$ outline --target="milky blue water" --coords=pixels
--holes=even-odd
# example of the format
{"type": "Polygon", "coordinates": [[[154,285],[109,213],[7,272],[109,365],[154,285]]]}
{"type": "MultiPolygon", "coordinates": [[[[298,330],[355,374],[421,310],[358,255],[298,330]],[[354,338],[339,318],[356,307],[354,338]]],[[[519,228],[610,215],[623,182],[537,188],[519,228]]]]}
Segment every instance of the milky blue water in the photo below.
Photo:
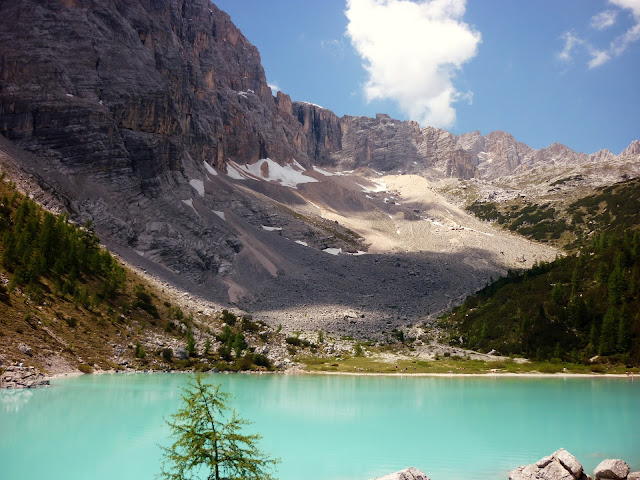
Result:
{"type": "MultiPolygon", "coordinates": [[[[365,480],[411,466],[424,470],[433,480],[507,479],[507,471],[523,464],[531,463],[563,446],[578,457],[589,473],[604,458],[623,458],[636,470],[640,470],[640,380],[598,378],[590,379],[471,378],[251,375],[213,375],[207,378],[222,384],[225,390],[235,395],[234,405],[240,415],[255,422],[247,432],[262,434],[262,449],[282,460],[276,476],[283,480],[365,480]]],[[[0,480],[44,480],[136,480],[153,479],[159,471],[161,451],[157,444],[168,445],[168,430],[163,420],[179,408],[179,389],[187,378],[180,373],[85,376],[52,381],[52,388],[26,391],[0,391],[0,480]]]]}

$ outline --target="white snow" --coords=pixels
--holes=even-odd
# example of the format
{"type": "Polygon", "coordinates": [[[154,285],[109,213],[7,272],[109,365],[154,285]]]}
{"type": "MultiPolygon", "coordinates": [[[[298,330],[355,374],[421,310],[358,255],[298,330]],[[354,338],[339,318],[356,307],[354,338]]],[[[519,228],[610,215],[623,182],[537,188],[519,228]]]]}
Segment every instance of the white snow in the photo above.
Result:
{"type": "Polygon", "coordinates": [[[294,159],[293,158],[292,163],[299,171],[304,172],[306,169],[298,162],[294,159]]]}
{"type": "Polygon", "coordinates": [[[214,214],[218,216],[222,219],[226,221],[226,217],[224,212],[220,211],[212,211],[214,214]]]}
{"type": "Polygon", "coordinates": [[[358,250],[357,253],[348,253],[349,255],[356,256],[364,255],[368,252],[358,250]]]}
{"type": "Polygon", "coordinates": [[[402,203],[396,202],[394,202],[394,205],[400,206],[401,204],[402,203]]]}
{"type": "Polygon", "coordinates": [[[381,176],[385,175],[381,172],[380,172],[373,170],[374,172],[375,173],[380,176],[381,176]]]}
{"type": "Polygon", "coordinates": [[[396,232],[398,236],[399,235],[401,234],[401,233],[400,229],[398,228],[396,232]]]}
{"type": "Polygon", "coordinates": [[[298,184],[318,182],[318,180],[302,174],[289,165],[282,166],[269,158],[259,160],[256,164],[238,166],[243,174],[255,178],[263,180],[276,182],[288,187],[295,189],[298,184]],[[265,163],[268,167],[267,177],[263,174],[262,167],[265,163]]]}
{"type": "Polygon", "coordinates": [[[201,197],[204,197],[205,190],[203,181],[198,179],[190,179],[189,183],[197,192],[201,197]]]}
{"type": "Polygon", "coordinates": [[[325,108],[321,106],[319,106],[319,105],[304,101],[300,101],[299,103],[301,103],[317,107],[323,109],[325,108]]]}
{"type": "Polygon", "coordinates": [[[69,97],[74,97],[74,95],[69,93],[66,93],[66,96],[69,97]]]}
{"type": "Polygon", "coordinates": [[[218,175],[217,171],[207,162],[205,161],[203,162],[205,167],[205,168],[209,174],[214,175],[212,176],[216,176],[218,175]]]}
{"type": "Polygon", "coordinates": [[[328,248],[323,250],[323,251],[332,255],[338,255],[342,253],[342,249],[340,248],[328,248]]]}
{"type": "Polygon", "coordinates": [[[241,172],[241,167],[233,162],[230,161],[228,164],[227,173],[228,176],[233,179],[238,180],[243,180],[247,179],[247,176],[242,173],[241,172]]]}
{"type": "Polygon", "coordinates": [[[314,171],[321,174],[325,176],[333,176],[340,175],[340,172],[330,172],[320,168],[316,166],[314,166],[312,167],[314,171]]]}
{"type": "Polygon", "coordinates": [[[371,195],[366,194],[365,197],[370,199],[374,198],[370,196],[371,195]]]}
{"type": "Polygon", "coordinates": [[[182,202],[192,208],[197,215],[197,212],[193,204],[193,199],[189,199],[187,200],[182,200],[182,202]]]}
{"type": "Polygon", "coordinates": [[[307,242],[306,242],[299,240],[295,240],[295,244],[296,243],[300,245],[308,247],[308,246],[307,242]]]}
{"type": "Polygon", "coordinates": [[[262,228],[267,231],[282,231],[282,228],[280,227],[273,227],[262,225],[261,226],[262,228]]]}

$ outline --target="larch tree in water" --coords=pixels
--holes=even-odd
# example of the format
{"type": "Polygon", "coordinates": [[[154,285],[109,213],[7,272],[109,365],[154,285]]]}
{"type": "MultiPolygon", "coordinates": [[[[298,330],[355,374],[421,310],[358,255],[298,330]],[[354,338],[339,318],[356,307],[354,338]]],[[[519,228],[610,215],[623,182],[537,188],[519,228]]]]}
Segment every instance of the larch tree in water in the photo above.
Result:
{"type": "Polygon", "coordinates": [[[169,480],[273,480],[271,473],[278,460],[270,458],[258,449],[257,442],[261,439],[261,435],[244,435],[241,431],[244,426],[252,423],[239,417],[228,405],[231,395],[221,391],[220,385],[205,384],[199,374],[195,379],[188,382],[188,388],[183,389],[182,406],[167,422],[171,430],[174,443],[168,447],[164,447],[162,471],[158,478],[169,480]]]}

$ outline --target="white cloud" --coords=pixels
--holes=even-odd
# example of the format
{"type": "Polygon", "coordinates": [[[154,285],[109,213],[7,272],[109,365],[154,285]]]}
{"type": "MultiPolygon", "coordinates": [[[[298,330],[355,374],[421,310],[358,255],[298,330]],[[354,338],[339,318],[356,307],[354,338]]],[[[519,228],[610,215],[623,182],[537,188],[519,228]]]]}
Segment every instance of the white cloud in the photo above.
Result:
{"type": "Polygon", "coordinates": [[[603,30],[614,25],[615,24],[618,11],[612,10],[605,10],[596,15],[592,17],[590,26],[597,30],[603,30]]]}
{"type": "Polygon", "coordinates": [[[594,49],[589,52],[592,58],[588,63],[590,69],[596,68],[602,65],[610,60],[611,58],[608,52],[603,50],[596,50],[594,49]]]}
{"type": "Polygon", "coordinates": [[[565,41],[565,45],[562,51],[557,54],[558,58],[564,61],[571,61],[573,57],[572,58],[572,53],[576,46],[580,45],[584,42],[572,32],[566,32],[560,37],[565,41]]]}
{"type": "Polygon", "coordinates": [[[462,66],[476,55],[481,34],[462,21],[466,0],[421,0],[416,2],[407,0],[347,0],[346,15],[348,19],[347,34],[353,46],[362,59],[369,78],[363,88],[366,100],[389,99],[395,101],[406,115],[424,125],[451,127],[455,122],[456,114],[454,103],[464,97],[469,100],[471,93],[463,94],[457,91],[453,84],[454,75],[462,66]]]}
{"type": "Polygon", "coordinates": [[[626,11],[632,15],[633,25],[623,33],[612,39],[607,47],[601,47],[595,46],[581,39],[571,32],[567,32],[561,36],[565,43],[564,49],[558,54],[558,58],[568,61],[572,59],[572,53],[580,44],[588,54],[590,58],[587,63],[588,67],[592,69],[600,67],[611,60],[624,54],[630,45],[640,40],[640,0],[607,0],[613,9],[604,10],[591,18],[590,27],[599,30],[604,30],[615,25],[619,16],[626,11]]]}
{"type": "Polygon", "coordinates": [[[281,91],[280,87],[274,83],[270,83],[272,84],[268,84],[268,87],[272,90],[272,94],[275,95],[276,95],[278,91],[281,91]]]}

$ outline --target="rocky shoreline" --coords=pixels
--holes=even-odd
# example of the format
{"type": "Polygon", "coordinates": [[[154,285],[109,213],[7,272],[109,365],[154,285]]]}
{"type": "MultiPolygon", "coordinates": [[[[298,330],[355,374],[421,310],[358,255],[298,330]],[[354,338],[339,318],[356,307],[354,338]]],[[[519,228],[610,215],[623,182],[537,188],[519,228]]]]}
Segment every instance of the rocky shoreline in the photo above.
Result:
{"type": "Polygon", "coordinates": [[[50,385],[49,377],[34,367],[16,365],[18,366],[10,366],[6,367],[0,376],[0,388],[11,389],[23,389],[41,387],[50,385]]]}
{"type": "MultiPolygon", "coordinates": [[[[630,467],[625,461],[618,459],[606,459],[597,465],[593,473],[593,477],[585,473],[583,467],[577,459],[565,449],[561,448],[552,454],[543,458],[532,464],[519,467],[508,473],[508,480],[634,480],[640,480],[640,472],[630,472],[630,467]]],[[[373,480],[431,480],[425,473],[412,467],[399,471],[373,480]]]]}

